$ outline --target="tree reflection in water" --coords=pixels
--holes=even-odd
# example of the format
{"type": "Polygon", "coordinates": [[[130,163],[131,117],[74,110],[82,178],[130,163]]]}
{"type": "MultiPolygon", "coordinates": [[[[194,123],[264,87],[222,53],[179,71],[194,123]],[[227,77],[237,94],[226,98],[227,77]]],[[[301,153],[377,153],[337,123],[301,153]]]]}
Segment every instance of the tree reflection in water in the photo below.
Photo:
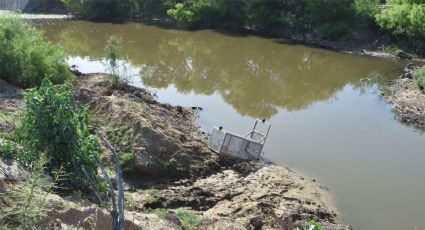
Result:
{"type": "Polygon", "coordinates": [[[173,84],[181,94],[191,92],[208,95],[218,93],[242,115],[264,118],[270,118],[281,108],[291,111],[304,109],[316,102],[334,99],[336,93],[349,83],[358,88],[369,86],[358,80],[375,76],[394,76],[400,69],[401,63],[381,59],[343,54],[296,45],[280,44],[270,39],[265,39],[251,36],[224,35],[217,32],[207,30],[194,32],[160,28],[136,23],[116,24],[96,23],[76,21],[37,21],[36,25],[46,30],[46,35],[50,40],[60,42],[71,55],[101,59],[106,41],[111,35],[121,36],[124,41],[123,48],[133,66],[142,66],[141,77],[144,85],[155,88],[165,88],[173,84]]]}

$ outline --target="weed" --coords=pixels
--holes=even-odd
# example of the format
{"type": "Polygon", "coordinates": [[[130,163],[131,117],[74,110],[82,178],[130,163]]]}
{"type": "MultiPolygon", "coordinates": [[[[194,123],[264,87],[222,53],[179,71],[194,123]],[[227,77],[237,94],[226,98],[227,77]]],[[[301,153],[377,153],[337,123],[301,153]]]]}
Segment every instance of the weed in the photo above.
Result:
{"type": "Polygon", "coordinates": [[[202,222],[202,218],[201,217],[196,215],[189,211],[185,210],[178,209],[176,213],[177,216],[180,222],[182,229],[186,230],[190,230],[194,229],[202,222]]]}
{"type": "MultiPolygon", "coordinates": [[[[40,154],[39,158],[35,161],[33,163],[30,168],[31,175],[27,180],[23,182],[14,190],[7,194],[12,208],[6,212],[7,216],[3,219],[9,220],[9,224],[13,224],[15,228],[22,229],[36,229],[36,224],[46,215],[48,203],[47,202],[47,195],[52,192],[55,187],[54,182],[44,175],[44,173],[48,160],[45,154],[40,154]]],[[[61,171],[57,171],[52,174],[57,182],[63,175],[61,171]]]]}
{"type": "Polygon", "coordinates": [[[164,208],[156,208],[158,209],[154,209],[152,212],[156,215],[161,219],[165,219],[167,216],[167,210],[164,208]]]}
{"type": "Polygon", "coordinates": [[[15,159],[18,154],[18,150],[19,151],[16,145],[16,144],[11,141],[7,140],[1,140],[0,138],[0,156],[7,159],[15,159]]]}
{"type": "Polygon", "coordinates": [[[108,40],[105,48],[106,60],[104,64],[108,70],[112,78],[112,88],[120,88],[120,86],[124,85],[129,82],[130,78],[130,67],[126,64],[128,59],[120,52],[122,44],[122,38],[115,36],[111,36],[108,40]]]}
{"type": "Polygon", "coordinates": [[[124,197],[124,205],[126,210],[132,211],[136,211],[137,209],[137,204],[133,197],[134,196],[132,196],[128,194],[125,196],[124,197]]]}
{"type": "Polygon", "coordinates": [[[165,171],[169,173],[174,171],[176,167],[175,165],[176,163],[175,159],[170,159],[165,161],[164,160],[163,166],[165,170],[165,171]]]}
{"type": "Polygon", "coordinates": [[[415,79],[418,86],[421,90],[424,90],[425,86],[425,66],[422,66],[421,68],[416,71],[415,75],[415,79]]]}
{"type": "Polygon", "coordinates": [[[147,199],[147,203],[151,203],[149,204],[156,203],[158,200],[158,196],[157,194],[158,192],[159,191],[153,188],[152,188],[147,191],[148,195],[147,199]]]}
{"type": "Polygon", "coordinates": [[[310,220],[302,226],[303,228],[303,230],[322,230],[322,226],[319,222],[318,224],[314,219],[312,219],[310,220]]]}

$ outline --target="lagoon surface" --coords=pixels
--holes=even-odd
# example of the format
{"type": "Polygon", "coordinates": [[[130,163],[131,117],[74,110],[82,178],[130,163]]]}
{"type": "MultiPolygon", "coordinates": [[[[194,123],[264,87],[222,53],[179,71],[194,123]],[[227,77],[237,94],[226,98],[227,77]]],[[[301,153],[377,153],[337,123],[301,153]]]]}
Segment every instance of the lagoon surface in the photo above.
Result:
{"type": "Polygon", "coordinates": [[[119,24],[97,23],[67,20],[38,20],[31,23],[45,30],[48,39],[62,44],[69,55],[69,62],[78,66],[81,72],[104,72],[105,68],[101,61],[104,57],[104,47],[109,36],[117,35],[123,38],[123,51],[127,56],[126,64],[132,84],[145,87],[156,93],[160,101],[182,106],[198,106],[204,108],[199,116],[199,122],[206,133],[219,124],[229,130],[244,133],[250,129],[256,118],[269,120],[273,125],[264,150],[266,158],[292,169],[330,188],[341,219],[359,230],[378,230],[425,229],[425,136],[422,131],[404,125],[395,119],[390,106],[380,99],[380,86],[387,81],[400,75],[405,63],[393,60],[351,55],[286,43],[278,40],[222,33],[209,30],[195,31],[182,31],[135,23],[119,24]]]}

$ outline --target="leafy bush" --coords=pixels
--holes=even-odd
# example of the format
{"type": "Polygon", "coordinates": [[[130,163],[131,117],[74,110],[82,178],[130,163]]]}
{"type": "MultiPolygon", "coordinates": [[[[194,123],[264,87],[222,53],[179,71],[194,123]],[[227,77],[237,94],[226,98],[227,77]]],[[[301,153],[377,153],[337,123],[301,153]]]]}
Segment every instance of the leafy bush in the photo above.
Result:
{"type": "Polygon", "coordinates": [[[369,19],[374,19],[375,15],[379,13],[379,6],[380,0],[355,0],[354,3],[354,7],[357,14],[362,17],[369,19]]]}
{"type": "Polygon", "coordinates": [[[183,4],[181,3],[177,3],[174,8],[167,10],[167,14],[171,17],[178,22],[189,25],[195,24],[194,12],[183,4]]]}
{"type": "Polygon", "coordinates": [[[402,35],[417,36],[425,38],[425,5],[423,1],[401,0],[388,0],[388,6],[376,15],[376,21],[379,26],[384,29],[389,31],[395,35],[402,35]]]}
{"type": "Polygon", "coordinates": [[[97,138],[90,134],[88,125],[89,117],[89,112],[87,107],[83,107],[77,112],[72,93],[72,88],[70,84],[54,87],[50,81],[44,80],[39,89],[31,89],[25,96],[26,105],[22,117],[22,125],[19,129],[19,138],[24,148],[23,152],[19,158],[22,164],[28,166],[35,160],[39,158],[41,152],[45,152],[50,161],[46,165],[47,172],[63,169],[67,176],[64,185],[85,191],[90,187],[86,180],[82,171],[82,166],[92,176],[96,175],[97,166],[94,158],[99,152],[99,144],[97,138]]]}
{"type": "Polygon", "coordinates": [[[185,1],[176,3],[169,1],[165,4],[171,8],[166,12],[169,16],[179,23],[185,25],[199,27],[197,26],[210,27],[240,27],[244,25],[245,21],[243,10],[244,2],[233,0],[185,0],[185,1]]]}
{"type": "Polygon", "coordinates": [[[179,23],[190,26],[217,27],[236,27],[241,28],[247,26],[260,31],[269,31],[280,28],[293,29],[299,32],[304,30],[313,31],[318,28],[322,28],[323,31],[329,31],[330,37],[336,37],[347,31],[348,27],[348,23],[354,15],[353,0],[289,0],[285,1],[277,0],[248,0],[244,1],[232,0],[190,0],[174,1],[170,0],[165,3],[170,8],[167,12],[173,19],[179,23]]]}
{"type": "Polygon", "coordinates": [[[422,66],[421,68],[416,71],[415,75],[415,79],[419,88],[422,90],[425,88],[425,66],[422,66]]]}
{"type": "Polygon", "coordinates": [[[183,230],[190,230],[194,229],[202,222],[202,218],[196,215],[189,211],[178,209],[180,210],[177,210],[176,214],[179,220],[183,230]]]}
{"type": "Polygon", "coordinates": [[[5,80],[15,85],[23,87],[32,87],[40,85],[44,77],[55,83],[62,83],[71,78],[71,74],[66,63],[66,57],[61,47],[45,41],[43,33],[23,22],[15,16],[7,15],[9,16],[0,16],[0,78],[5,80]]]}
{"type": "Polygon", "coordinates": [[[133,18],[137,12],[138,8],[138,4],[137,0],[73,0],[62,0],[66,7],[74,11],[78,17],[85,19],[91,20],[108,21],[124,21],[133,18]]]}

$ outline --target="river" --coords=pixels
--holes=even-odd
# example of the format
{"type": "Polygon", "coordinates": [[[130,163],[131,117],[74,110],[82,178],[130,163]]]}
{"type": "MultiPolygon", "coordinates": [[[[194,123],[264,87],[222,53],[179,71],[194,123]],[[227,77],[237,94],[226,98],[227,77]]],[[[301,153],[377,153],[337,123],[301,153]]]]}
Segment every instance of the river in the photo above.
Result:
{"type": "Polygon", "coordinates": [[[69,63],[77,65],[82,72],[102,72],[106,70],[99,60],[103,59],[106,40],[112,35],[121,36],[133,84],[145,87],[156,93],[161,101],[178,105],[203,107],[198,120],[207,133],[212,127],[220,125],[229,130],[244,133],[248,131],[256,118],[267,118],[273,125],[265,147],[265,157],[290,168],[329,187],[341,217],[347,223],[352,224],[355,229],[393,230],[410,229],[425,229],[425,166],[425,137],[422,131],[404,125],[395,119],[390,106],[381,100],[379,86],[386,81],[399,75],[405,63],[393,60],[351,55],[286,43],[278,40],[216,32],[211,30],[187,31],[168,29],[136,23],[118,24],[96,23],[66,20],[33,21],[36,26],[44,29],[49,40],[61,43],[70,56],[69,63]]]}

